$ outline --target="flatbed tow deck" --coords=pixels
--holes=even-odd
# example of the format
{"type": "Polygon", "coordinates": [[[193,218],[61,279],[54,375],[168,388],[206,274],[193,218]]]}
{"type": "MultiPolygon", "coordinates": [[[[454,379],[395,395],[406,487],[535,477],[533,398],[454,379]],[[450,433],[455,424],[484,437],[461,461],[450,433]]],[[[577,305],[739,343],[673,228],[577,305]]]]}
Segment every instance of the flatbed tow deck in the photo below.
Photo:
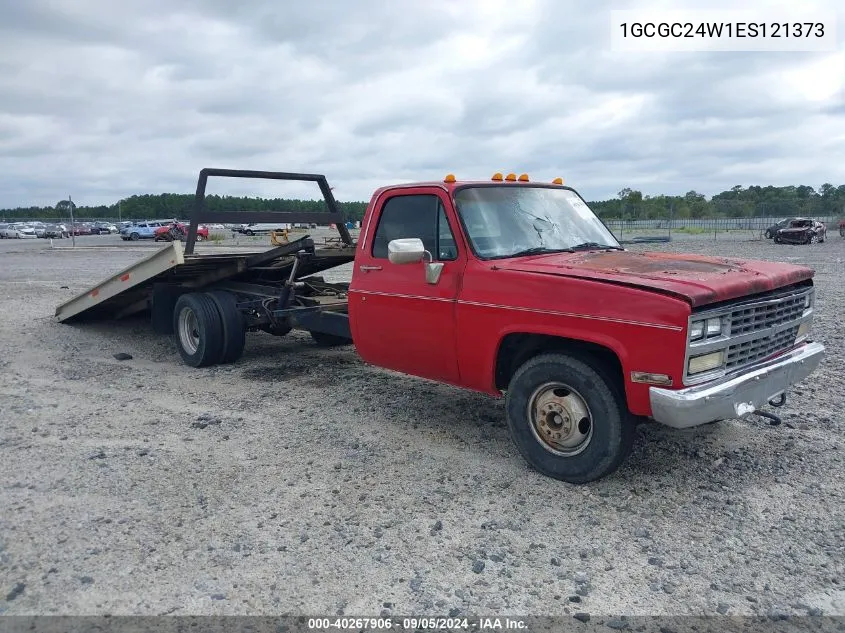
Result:
{"type": "Polygon", "coordinates": [[[161,334],[176,334],[180,354],[186,363],[196,367],[237,360],[243,352],[246,331],[263,331],[282,336],[294,328],[307,330],[318,344],[333,345],[352,342],[347,311],[348,284],[327,282],[316,274],[353,261],[356,247],[326,180],[322,175],[205,168],[200,173],[186,244],[176,240],[57,307],[55,315],[59,322],[68,323],[105,319],[118,319],[149,310],[154,332],[161,334]],[[316,213],[264,212],[260,213],[208,212],[205,206],[205,190],[208,176],[273,179],[317,182],[330,212],[316,213]],[[289,243],[261,252],[197,254],[193,253],[198,225],[202,222],[237,222],[241,221],[272,223],[312,223],[335,224],[340,238],[319,245],[308,235],[289,243]]]}

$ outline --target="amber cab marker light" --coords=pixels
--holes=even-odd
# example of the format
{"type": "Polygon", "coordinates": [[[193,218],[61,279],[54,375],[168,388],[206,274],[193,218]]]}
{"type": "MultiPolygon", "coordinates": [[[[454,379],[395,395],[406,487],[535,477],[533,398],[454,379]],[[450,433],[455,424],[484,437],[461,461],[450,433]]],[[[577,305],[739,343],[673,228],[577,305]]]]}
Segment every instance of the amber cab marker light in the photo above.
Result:
{"type": "Polygon", "coordinates": [[[449,183],[453,183],[457,180],[453,174],[449,174],[444,178],[444,182],[449,183]]]}
{"type": "Polygon", "coordinates": [[[526,174],[521,174],[518,179],[521,182],[528,182],[529,180],[529,176],[526,174]]]}
{"type": "Polygon", "coordinates": [[[551,182],[554,184],[558,185],[562,185],[563,183],[563,179],[559,177],[557,177],[551,182]]]}
{"type": "Polygon", "coordinates": [[[503,179],[503,174],[499,172],[497,172],[492,176],[491,180],[494,181],[502,181],[503,179]]]}
{"type": "Polygon", "coordinates": [[[513,182],[516,181],[516,174],[512,173],[509,173],[505,178],[505,180],[509,182],[513,182]]]}

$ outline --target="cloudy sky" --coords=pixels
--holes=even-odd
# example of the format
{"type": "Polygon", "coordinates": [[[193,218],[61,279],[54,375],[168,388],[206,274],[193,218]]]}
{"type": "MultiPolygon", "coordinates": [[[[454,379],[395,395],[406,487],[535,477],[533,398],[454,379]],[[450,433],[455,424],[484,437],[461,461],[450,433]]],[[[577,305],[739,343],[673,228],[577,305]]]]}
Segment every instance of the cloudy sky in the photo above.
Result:
{"type": "MultiPolygon", "coordinates": [[[[366,200],[377,185],[442,177],[451,171],[461,178],[487,178],[495,171],[525,172],[544,181],[561,175],[588,199],[610,198],[625,186],[653,194],[697,190],[710,195],[738,184],[845,184],[845,2],[801,0],[805,9],[815,7],[839,18],[838,52],[612,52],[610,9],[659,9],[669,2],[547,0],[82,0],[3,0],[0,4],[0,207],[52,204],[70,194],[78,204],[110,203],[134,193],[192,192],[198,170],[206,166],[326,173],[340,200],[366,200]]],[[[305,197],[313,189],[274,184],[267,188],[215,180],[209,191],[305,197]]],[[[758,8],[761,22],[775,16],[786,2],[742,0],[744,8],[758,8]]],[[[671,7],[716,8],[737,3],[673,1],[671,7]]]]}

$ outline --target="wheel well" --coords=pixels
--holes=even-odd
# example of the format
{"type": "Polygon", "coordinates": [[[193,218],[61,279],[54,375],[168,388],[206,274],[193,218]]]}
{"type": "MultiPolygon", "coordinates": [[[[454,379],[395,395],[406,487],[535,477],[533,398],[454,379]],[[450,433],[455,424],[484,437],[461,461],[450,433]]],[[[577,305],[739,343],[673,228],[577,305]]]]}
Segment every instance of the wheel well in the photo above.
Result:
{"type": "Polygon", "coordinates": [[[620,360],[614,351],[602,345],[584,341],[548,335],[521,333],[511,333],[502,340],[497,355],[495,377],[496,388],[502,390],[506,389],[513,375],[520,366],[531,358],[542,353],[554,352],[563,353],[585,361],[605,374],[607,378],[615,381],[618,388],[624,393],[623,371],[620,360]]]}

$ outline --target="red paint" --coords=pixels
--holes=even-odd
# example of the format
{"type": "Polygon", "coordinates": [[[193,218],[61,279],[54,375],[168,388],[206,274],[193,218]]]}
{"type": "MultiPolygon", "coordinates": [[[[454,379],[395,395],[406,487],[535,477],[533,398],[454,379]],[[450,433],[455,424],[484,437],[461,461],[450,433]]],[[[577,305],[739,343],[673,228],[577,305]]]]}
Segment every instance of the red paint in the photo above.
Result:
{"type": "Polygon", "coordinates": [[[99,294],[99,289],[93,289],[95,290],[91,291],[90,296],[93,298],[97,297],[99,294]]]}
{"type": "MultiPolygon", "coordinates": [[[[770,290],[813,277],[812,269],[780,263],[679,254],[589,251],[483,261],[469,250],[452,198],[455,187],[469,183],[428,182],[381,188],[374,193],[364,217],[350,289],[349,312],[354,344],[365,361],[382,367],[499,396],[495,383],[495,365],[501,342],[510,333],[535,333],[591,342],[612,350],[621,361],[629,409],[636,415],[650,415],[649,385],[630,382],[631,370],[671,375],[675,388],[681,388],[688,318],[693,308],[770,290]],[[373,237],[384,204],[396,195],[436,194],[443,204],[457,245],[458,259],[446,262],[438,284],[426,283],[422,264],[397,265],[371,255],[373,237]],[[361,267],[382,267],[365,272],[361,267]]],[[[532,186],[527,183],[509,183],[504,186],[532,186]]]]}
{"type": "Polygon", "coordinates": [[[124,282],[128,281],[130,277],[129,273],[122,275],[120,278],[121,281],[124,282]]]}

